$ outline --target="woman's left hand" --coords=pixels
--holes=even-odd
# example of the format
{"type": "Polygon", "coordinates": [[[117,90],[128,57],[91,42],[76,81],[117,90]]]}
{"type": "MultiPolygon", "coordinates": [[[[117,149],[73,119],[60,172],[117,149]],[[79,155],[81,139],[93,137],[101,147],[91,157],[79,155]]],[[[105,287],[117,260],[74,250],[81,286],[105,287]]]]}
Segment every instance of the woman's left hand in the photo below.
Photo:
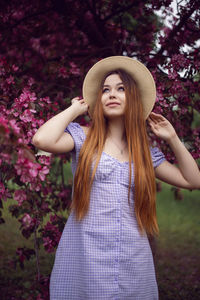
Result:
{"type": "Polygon", "coordinates": [[[151,129],[156,136],[166,141],[168,141],[174,137],[176,136],[176,132],[171,124],[166,118],[159,114],[152,112],[147,119],[151,128],[151,129]]]}

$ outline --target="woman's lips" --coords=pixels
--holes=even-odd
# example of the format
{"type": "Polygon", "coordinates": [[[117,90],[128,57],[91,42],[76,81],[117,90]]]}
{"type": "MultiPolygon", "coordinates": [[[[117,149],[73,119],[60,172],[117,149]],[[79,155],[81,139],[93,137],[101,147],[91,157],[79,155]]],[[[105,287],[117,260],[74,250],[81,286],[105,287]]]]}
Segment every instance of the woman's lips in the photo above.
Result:
{"type": "Polygon", "coordinates": [[[111,102],[105,105],[111,107],[117,106],[121,105],[120,104],[116,102],[111,102]]]}

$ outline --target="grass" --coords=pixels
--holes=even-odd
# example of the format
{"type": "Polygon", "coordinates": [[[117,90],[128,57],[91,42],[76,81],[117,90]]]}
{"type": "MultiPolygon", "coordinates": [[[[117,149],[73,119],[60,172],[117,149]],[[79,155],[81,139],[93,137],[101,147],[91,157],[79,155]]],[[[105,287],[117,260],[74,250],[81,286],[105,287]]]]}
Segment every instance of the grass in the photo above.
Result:
{"type": "Polygon", "coordinates": [[[183,200],[174,200],[173,194],[171,190],[171,187],[166,184],[162,184],[163,188],[162,193],[158,193],[157,198],[157,204],[158,220],[160,231],[159,241],[166,247],[169,242],[171,238],[175,243],[180,243],[191,242],[193,246],[196,244],[196,246],[200,246],[200,220],[199,216],[200,208],[200,192],[197,190],[192,192],[187,190],[181,192],[185,195],[183,200]]]}
{"type": "Polygon", "coordinates": [[[163,188],[162,192],[158,193],[157,200],[158,221],[160,230],[159,238],[157,239],[157,243],[155,259],[160,296],[160,300],[167,300],[171,299],[184,300],[195,300],[200,299],[200,288],[199,284],[200,272],[200,254],[199,250],[200,246],[200,191],[182,191],[184,198],[183,200],[174,200],[173,193],[168,185],[162,184],[163,188]]]}
{"type": "MultiPolygon", "coordinates": [[[[37,270],[35,257],[25,262],[25,266],[22,270],[19,265],[14,263],[16,250],[19,246],[19,248],[23,247],[34,248],[34,238],[27,239],[21,235],[19,228],[20,228],[20,224],[17,219],[12,217],[8,210],[8,205],[17,203],[13,200],[4,203],[3,216],[6,222],[6,223],[0,225],[0,294],[2,300],[29,299],[30,294],[30,290],[33,280],[37,278],[37,270]],[[23,298],[22,295],[22,288],[23,290],[23,298]]],[[[48,276],[53,266],[54,254],[50,254],[46,252],[42,247],[40,250],[40,264],[41,268],[40,270],[41,274],[48,276]]]]}
{"type": "MultiPolygon", "coordinates": [[[[162,183],[162,192],[158,192],[157,199],[158,220],[160,231],[159,237],[156,240],[156,244],[155,263],[160,296],[160,300],[196,300],[200,299],[200,288],[199,284],[200,270],[200,191],[183,191],[184,200],[175,200],[170,186],[162,183]]],[[[3,212],[3,216],[6,220],[5,224],[0,225],[0,253],[1,257],[0,264],[0,291],[2,300],[20,299],[20,287],[24,286],[27,290],[27,297],[23,294],[24,299],[28,299],[28,294],[31,281],[37,274],[35,259],[32,259],[26,263],[24,270],[21,270],[18,265],[15,270],[10,263],[15,254],[16,248],[25,246],[33,248],[34,243],[33,239],[27,240],[21,235],[19,229],[20,225],[18,221],[9,214],[8,207],[11,204],[6,201],[3,212]],[[12,293],[13,289],[18,298],[13,298],[13,295],[9,293],[9,289],[12,293]]],[[[48,275],[53,267],[54,254],[49,254],[41,248],[40,255],[41,273],[48,275]]]]}

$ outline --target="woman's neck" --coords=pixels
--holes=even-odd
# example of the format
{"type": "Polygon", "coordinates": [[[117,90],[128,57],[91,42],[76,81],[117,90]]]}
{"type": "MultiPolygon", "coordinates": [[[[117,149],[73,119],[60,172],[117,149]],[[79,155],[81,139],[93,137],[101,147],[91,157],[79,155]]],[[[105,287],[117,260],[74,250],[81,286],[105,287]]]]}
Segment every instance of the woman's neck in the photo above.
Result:
{"type": "Polygon", "coordinates": [[[114,119],[108,120],[108,134],[107,136],[112,138],[117,141],[125,141],[125,133],[124,118],[116,118],[114,119]]]}

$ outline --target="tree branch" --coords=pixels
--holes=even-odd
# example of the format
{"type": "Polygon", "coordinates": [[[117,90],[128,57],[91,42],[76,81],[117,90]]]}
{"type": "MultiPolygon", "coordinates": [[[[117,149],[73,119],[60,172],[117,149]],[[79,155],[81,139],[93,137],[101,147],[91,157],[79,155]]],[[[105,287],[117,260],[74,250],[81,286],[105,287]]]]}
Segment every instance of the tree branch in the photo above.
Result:
{"type": "MultiPolygon", "coordinates": [[[[189,18],[190,18],[194,11],[195,11],[196,7],[194,4],[193,6],[189,11],[185,13],[180,21],[177,26],[174,27],[172,31],[171,31],[169,35],[165,40],[165,41],[158,52],[156,54],[154,58],[155,59],[163,54],[164,50],[167,48],[168,44],[170,44],[173,39],[181,29],[186,23],[189,18]]],[[[150,65],[151,61],[151,59],[149,62],[150,65]]]]}
{"type": "Polygon", "coordinates": [[[43,15],[49,12],[50,11],[52,11],[52,7],[51,9],[47,9],[47,10],[34,13],[26,16],[19,20],[15,23],[9,27],[8,25],[8,29],[9,29],[13,30],[12,29],[17,27],[17,26],[23,22],[27,21],[25,20],[31,20],[29,19],[34,18],[38,16],[43,15]]]}
{"type": "Polygon", "coordinates": [[[37,238],[37,225],[35,225],[34,232],[34,245],[36,256],[36,260],[37,272],[37,276],[39,282],[40,280],[40,275],[41,277],[40,272],[39,257],[39,252],[37,238]]]}
{"type": "Polygon", "coordinates": [[[114,17],[115,16],[116,16],[121,13],[123,13],[132,8],[133,7],[138,5],[139,1],[135,1],[135,2],[125,7],[121,7],[121,8],[117,10],[113,13],[109,15],[105,18],[104,19],[105,22],[114,17]]]}

